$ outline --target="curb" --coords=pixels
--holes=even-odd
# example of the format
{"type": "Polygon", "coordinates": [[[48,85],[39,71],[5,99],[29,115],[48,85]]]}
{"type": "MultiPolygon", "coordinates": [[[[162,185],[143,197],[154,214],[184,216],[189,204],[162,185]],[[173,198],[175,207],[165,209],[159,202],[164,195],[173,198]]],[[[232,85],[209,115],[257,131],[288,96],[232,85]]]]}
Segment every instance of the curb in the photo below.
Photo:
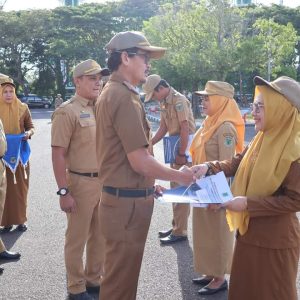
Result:
{"type": "MultiPolygon", "coordinates": [[[[147,119],[150,121],[160,123],[160,119],[161,118],[157,117],[147,114],[147,119]]],[[[245,127],[253,127],[254,125],[254,123],[247,123],[246,122],[245,127]]],[[[196,120],[196,125],[197,129],[201,126],[201,122],[197,122],[196,120]]]]}

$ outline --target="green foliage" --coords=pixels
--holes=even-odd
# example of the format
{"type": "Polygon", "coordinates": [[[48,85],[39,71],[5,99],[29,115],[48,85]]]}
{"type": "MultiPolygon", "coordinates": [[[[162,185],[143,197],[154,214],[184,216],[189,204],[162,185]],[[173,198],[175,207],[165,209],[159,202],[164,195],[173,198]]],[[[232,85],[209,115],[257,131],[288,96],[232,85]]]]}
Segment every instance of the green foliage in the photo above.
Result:
{"type": "Polygon", "coordinates": [[[254,6],[239,9],[231,7],[228,0],[151,0],[147,1],[133,0],[124,0],[99,4],[86,4],[73,7],[65,6],[50,10],[0,12],[1,31],[0,42],[0,72],[9,74],[22,89],[30,79],[32,91],[41,94],[65,94],[65,85],[71,81],[71,74],[73,66],[80,61],[91,58],[105,66],[106,53],[104,47],[115,33],[127,30],[143,30],[152,44],[168,47],[167,55],[161,60],[152,62],[152,73],[156,72],[165,78],[175,87],[180,90],[195,90],[203,87],[207,80],[226,80],[233,84],[240,93],[251,91],[253,75],[268,76],[268,61],[272,79],[282,74],[300,79],[300,66],[297,61],[300,50],[299,36],[300,30],[300,8],[294,9],[274,5],[270,7],[254,6]]]}

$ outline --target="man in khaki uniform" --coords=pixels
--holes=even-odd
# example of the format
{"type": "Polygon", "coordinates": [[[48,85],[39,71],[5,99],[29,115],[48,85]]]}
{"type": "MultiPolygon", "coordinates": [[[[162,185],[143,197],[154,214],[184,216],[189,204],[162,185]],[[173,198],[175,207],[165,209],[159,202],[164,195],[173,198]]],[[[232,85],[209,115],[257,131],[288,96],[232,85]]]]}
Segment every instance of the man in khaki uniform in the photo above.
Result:
{"type": "Polygon", "coordinates": [[[98,176],[98,161],[96,155],[96,131],[94,111],[95,102],[100,93],[102,85],[101,80],[102,75],[107,75],[108,69],[101,69],[100,65],[93,60],[89,59],[80,63],[74,68],[73,77],[76,90],[75,96],[61,105],[54,113],[52,119],[52,158],[54,173],[59,190],[57,193],[60,197],[60,204],[62,211],[66,212],[68,221],[65,240],[65,260],[67,275],[67,285],[70,299],[83,300],[92,299],[86,291],[98,290],[103,267],[103,239],[100,232],[99,219],[99,207],[101,192],[101,188],[98,176]],[[83,253],[86,245],[86,264],[84,269],[83,262],[83,253]]]}
{"type": "Polygon", "coordinates": [[[63,100],[61,96],[61,94],[57,94],[57,98],[56,96],[54,104],[55,108],[55,109],[59,107],[63,102],[63,100]]]}
{"type": "Polygon", "coordinates": [[[150,126],[147,120],[143,105],[135,87],[145,81],[150,66],[149,62],[150,58],[161,58],[164,54],[165,48],[151,46],[145,37],[139,32],[122,32],[115,35],[105,47],[109,51],[108,66],[112,74],[108,82],[105,86],[96,104],[97,148],[97,155],[100,167],[99,172],[103,188],[100,207],[100,224],[105,240],[105,247],[104,276],[101,282],[100,300],[134,300],[136,296],[138,279],[147,235],[153,210],[154,190],[153,186],[155,178],[189,184],[194,177],[190,169],[179,171],[167,167],[155,160],[152,155],[150,126]]]}
{"type": "MultiPolygon", "coordinates": [[[[196,128],[190,102],[186,98],[186,97],[178,92],[168,84],[168,82],[161,78],[159,75],[153,74],[148,77],[143,87],[145,94],[145,101],[156,100],[159,102],[161,111],[161,117],[160,126],[154,137],[152,139],[152,145],[154,145],[162,139],[167,133],[171,136],[180,136],[179,140],[180,146],[175,159],[175,163],[170,164],[173,169],[178,169],[183,165],[191,165],[191,159],[189,162],[188,159],[189,141],[190,143],[196,128]]],[[[166,231],[160,231],[159,236],[161,237],[160,242],[163,244],[169,244],[185,240],[187,239],[187,228],[188,218],[190,211],[190,206],[186,204],[173,203],[173,218],[172,222],[173,228],[166,231]]],[[[176,182],[171,182],[171,187],[173,188],[177,186],[176,182]]]]}
{"type": "MultiPolygon", "coordinates": [[[[6,140],[4,131],[3,126],[1,120],[0,121],[0,224],[1,222],[2,214],[3,214],[6,192],[6,176],[5,171],[6,169],[2,159],[6,151],[6,140]]],[[[13,260],[21,258],[19,253],[7,251],[6,247],[5,246],[0,237],[0,260],[13,260]]],[[[0,276],[3,272],[3,268],[0,268],[0,276]]],[[[1,79],[0,77],[0,81],[1,83],[1,79]]]]}

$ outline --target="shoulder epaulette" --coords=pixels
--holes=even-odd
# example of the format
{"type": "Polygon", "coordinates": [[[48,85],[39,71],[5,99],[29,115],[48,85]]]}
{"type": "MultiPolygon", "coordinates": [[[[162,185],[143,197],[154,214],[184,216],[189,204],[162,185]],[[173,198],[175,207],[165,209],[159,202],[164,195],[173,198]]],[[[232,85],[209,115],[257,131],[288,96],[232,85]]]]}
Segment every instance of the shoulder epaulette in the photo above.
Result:
{"type": "Polygon", "coordinates": [[[138,95],[139,95],[139,93],[135,88],[135,87],[126,81],[122,81],[124,82],[122,84],[128,88],[129,90],[138,95]]]}

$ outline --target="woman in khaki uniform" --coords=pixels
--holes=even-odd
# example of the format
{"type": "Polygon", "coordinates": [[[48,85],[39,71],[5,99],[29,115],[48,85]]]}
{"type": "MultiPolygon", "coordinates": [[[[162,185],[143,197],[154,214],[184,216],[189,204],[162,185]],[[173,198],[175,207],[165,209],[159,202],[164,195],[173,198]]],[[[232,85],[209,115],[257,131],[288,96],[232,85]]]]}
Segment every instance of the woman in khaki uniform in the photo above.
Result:
{"type": "MultiPolygon", "coordinates": [[[[26,231],[28,227],[24,224],[27,220],[26,210],[27,208],[27,197],[29,185],[29,178],[30,168],[28,163],[24,170],[20,162],[14,175],[7,166],[6,168],[7,184],[6,198],[1,225],[4,226],[2,232],[7,232],[11,230],[13,225],[18,225],[17,230],[22,231],[26,231]]],[[[34,127],[28,106],[17,99],[15,92],[15,86],[10,78],[1,84],[0,95],[0,118],[3,123],[5,134],[16,134],[25,133],[25,137],[22,139],[30,139],[34,132],[34,127]]]]}
{"type": "MultiPolygon", "coordinates": [[[[243,147],[244,137],[244,123],[237,105],[233,99],[234,89],[231,85],[225,82],[213,81],[208,81],[205,87],[205,90],[196,92],[204,97],[203,103],[203,111],[207,116],[202,127],[196,133],[190,148],[193,160],[193,164],[201,163],[207,160],[222,160],[232,158],[235,152],[241,152],[243,147]]],[[[200,278],[193,279],[194,283],[206,286],[199,290],[199,294],[204,295],[214,294],[227,288],[227,283],[223,275],[230,273],[231,263],[233,248],[233,233],[229,231],[226,219],[225,211],[221,210],[217,212],[197,207],[193,207],[193,237],[194,259],[194,265],[196,272],[206,275],[200,278]]]]}
{"type": "Polygon", "coordinates": [[[255,299],[264,300],[297,300],[296,282],[300,245],[300,233],[299,222],[295,212],[300,211],[300,140],[299,136],[300,128],[300,102],[299,98],[300,90],[300,84],[291,78],[283,76],[272,82],[268,82],[259,77],[253,78],[256,86],[252,112],[257,133],[253,140],[245,151],[231,160],[219,162],[211,162],[193,167],[199,174],[223,172],[228,176],[236,175],[232,187],[234,198],[222,206],[227,208],[227,217],[231,230],[238,230],[231,272],[229,295],[229,300],[251,300],[255,299]]]}

